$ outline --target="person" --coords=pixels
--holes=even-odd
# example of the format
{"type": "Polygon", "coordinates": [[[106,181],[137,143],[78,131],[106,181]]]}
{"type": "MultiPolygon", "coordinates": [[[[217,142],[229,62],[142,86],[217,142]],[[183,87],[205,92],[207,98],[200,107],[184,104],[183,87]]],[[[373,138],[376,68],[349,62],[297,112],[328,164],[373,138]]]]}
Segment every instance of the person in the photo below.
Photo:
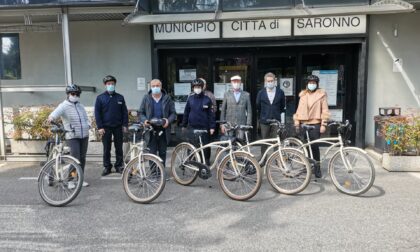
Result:
{"type": "Polygon", "coordinates": [[[205,79],[203,78],[198,78],[203,81],[204,85],[203,87],[204,95],[209,97],[211,99],[213,107],[212,111],[214,112],[212,113],[216,113],[217,108],[216,99],[213,93],[209,90],[207,90],[207,84],[205,79]]]}
{"type": "MultiPolygon", "coordinates": [[[[298,132],[302,123],[315,126],[315,129],[309,131],[309,135],[311,140],[315,140],[320,138],[320,134],[325,133],[326,129],[327,122],[329,118],[329,112],[327,100],[327,95],[324,90],[319,88],[319,80],[318,76],[314,75],[309,75],[306,80],[306,89],[300,92],[299,97],[300,97],[298,107],[296,112],[293,117],[295,127],[298,132]]],[[[314,159],[318,161],[320,160],[320,155],[319,146],[315,144],[311,146],[314,159]]],[[[319,163],[315,165],[314,175],[318,178],[322,176],[319,163]]]]}
{"type": "MultiPolygon", "coordinates": [[[[221,111],[220,120],[229,122],[235,125],[252,125],[252,110],[250,96],[248,92],[241,90],[241,78],[239,75],[231,76],[232,89],[226,92],[225,92],[222,104],[221,111]]],[[[221,134],[225,133],[225,130],[223,126],[221,126],[221,134]]],[[[243,133],[241,133],[237,137],[243,140],[243,133]]]]}
{"type": "MultiPolygon", "coordinates": [[[[89,131],[91,126],[85,109],[83,105],[78,101],[82,92],[79,86],[71,84],[66,87],[67,98],[61,103],[58,106],[48,117],[47,121],[51,122],[60,118],[66,131],[65,136],[67,144],[70,148],[70,155],[79,160],[81,168],[84,172],[86,161],[86,155],[88,147],[89,131]]],[[[69,183],[69,189],[73,189],[75,186],[73,183],[69,183]]],[[[86,187],[89,185],[85,180],[82,185],[86,187]]]]}
{"type": "MultiPolygon", "coordinates": [[[[188,127],[190,132],[197,129],[202,130],[206,130],[210,133],[205,134],[201,136],[203,145],[209,143],[210,135],[214,134],[216,125],[215,121],[215,117],[213,111],[212,103],[211,99],[207,96],[205,96],[203,91],[204,83],[201,79],[194,79],[191,84],[195,94],[188,97],[186,106],[184,111],[183,122],[182,121],[183,128],[188,127]]],[[[206,164],[209,164],[210,156],[210,149],[206,148],[204,151],[206,164]]]]}
{"type": "Polygon", "coordinates": [[[124,98],[121,94],[115,92],[115,88],[117,81],[115,77],[108,74],[103,80],[103,83],[106,89],[104,93],[98,95],[95,104],[95,116],[98,132],[102,136],[103,150],[103,164],[104,168],[101,176],[105,176],[111,173],[112,166],[111,161],[111,149],[112,139],[113,137],[116,156],[116,161],[114,165],[116,173],[122,173],[124,168],[123,155],[123,132],[127,132],[128,120],[128,112],[124,98]]]}
{"type": "MultiPolygon", "coordinates": [[[[276,87],[275,79],[275,75],[270,72],[264,75],[264,88],[258,92],[256,101],[257,111],[259,114],[259,120],[261,132],[261,136],[263,139],[276,137],[277,125],[271,125],[267,120],[271,119],[275,119],[281,121],[281,114],[285,112],[285,97],[284,93],[281,89],[276,87]]],[[[261,155],[266,152],[267,147],[266,145],[261,145],[261,155]]]]}
{"type": "Polygon", "coordinates": [[[139,116],[140,122],[146,125],[150,125],[150,120],[155,119],[161,119],[164,121],[164,125],[162,127],[162,134],[150,134],[145,137],[148,144],[148,148],[150,149],[150,153],[154,154],[158,154],[163,161],[164,167],[166,162],[167,145],[169,144],[171,135],[170,126],[175,120],[176,118],[175,104],[170,97],[162,88],[162,82],[158,79],[154,79],[150,82],[151,90],[144,96],[140,106],[139,112],[139,116]]]}

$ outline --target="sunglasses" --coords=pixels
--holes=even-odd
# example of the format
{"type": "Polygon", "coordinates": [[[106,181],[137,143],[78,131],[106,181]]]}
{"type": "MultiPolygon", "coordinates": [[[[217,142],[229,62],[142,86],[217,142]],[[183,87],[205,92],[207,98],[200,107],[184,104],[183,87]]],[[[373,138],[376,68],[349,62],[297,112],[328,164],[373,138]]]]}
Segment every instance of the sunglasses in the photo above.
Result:
{"type": "Polygon", "coordinates": [[[72,92],[68,94],[72,95],[70,96],[79,96],[79,93],[72,92]]]}

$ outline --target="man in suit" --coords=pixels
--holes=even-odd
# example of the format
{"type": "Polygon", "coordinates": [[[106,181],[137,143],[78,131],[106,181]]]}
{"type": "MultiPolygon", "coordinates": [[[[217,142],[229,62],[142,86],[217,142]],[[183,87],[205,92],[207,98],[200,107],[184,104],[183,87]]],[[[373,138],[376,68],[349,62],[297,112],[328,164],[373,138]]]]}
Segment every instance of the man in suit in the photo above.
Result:
{"type": "MultiPolygon", "coordinates": [[[[264,77],[264,88],[258,92],[256,101],[257,111],[259,115],[259,120],[261,132],[261,137],[264,139],[268,138],[272,138],[276,136],[277,126],[271,125],[267,120],[271,119],[275,119],[281,121],[281,115],[285,110],[285,97],[284,93],[280,88],[276,87],[275,76],[274,74],[269,72],[264,77]]],[[[266,145],[261,145],[261,156],[266,151],[267,147],[266,145]]]]}
{"type": "MultiPolygon", "coordinates": [[[[248,92],[241,90],[241,78],[239,75],[231,76],[232,89],[226,92],[224,96],[222,104],[220,120],[223,121],[227,121],[233,124],[240,125],[252,125],[252,110],[250,96],[248,92]]],[[[221,132],[225,134],[225,129],[221,125],[221,132]]],[[[240,138],[244,136],[238,136],[240,138]]]]}

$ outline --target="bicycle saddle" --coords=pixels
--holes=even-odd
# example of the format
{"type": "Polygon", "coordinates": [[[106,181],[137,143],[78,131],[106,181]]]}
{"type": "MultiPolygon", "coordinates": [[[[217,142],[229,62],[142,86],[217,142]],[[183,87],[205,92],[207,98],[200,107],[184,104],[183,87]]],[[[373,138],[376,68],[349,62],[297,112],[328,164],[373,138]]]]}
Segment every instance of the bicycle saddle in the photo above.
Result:
{"type": "Polygon", "coordinates": [[[136,132],[140,131],[141,127],[142,129],[142,125],[140,124],[134,124],[129,127],[129,131],[134,132],[136,132]]]}
{"type": "Polygon", "coordinates": [[[196,135],[200,135],[207,134],[208,131],[206,130],[195,130],[192,132],[196,135]]]}
{"type": "Polygon", "coordinates": [[[312,125],[302,124],[301,128],[302,127],[304,129],[309,131],[315,129],[316,127],[312,125]]]}
{"type": "Polygon", "coordinates": [[[240,124],[239,129],[244,130],[248,130],[253,129],[253,126],[249,125],[241,125],[240,124]]]}

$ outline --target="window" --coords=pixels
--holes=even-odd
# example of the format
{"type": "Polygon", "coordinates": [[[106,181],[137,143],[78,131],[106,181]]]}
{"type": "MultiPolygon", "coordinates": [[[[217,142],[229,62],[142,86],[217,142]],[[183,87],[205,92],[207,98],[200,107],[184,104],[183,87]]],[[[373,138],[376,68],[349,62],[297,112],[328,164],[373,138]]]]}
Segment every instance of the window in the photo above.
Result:
{"type": "Polygon", "coordinates": [[[227,11],[232,10],[238,10],[250,8],[270,8],[272,7],[277,8],[281,7],[284,8],[288,8],[292,7],[292,0],[223,0],[223,10],[227,11]]]}
{"type": "Polygon", "coordinates": [[[338,2],[339,1],[331,0],[306,0],[304,1],[306,5],[306,6],[313,7],[331,6],[335,6],[354,5],[367,5],[371,2],[368,0],[342,0],[338,2]]]}
{"type": "Polygon", "coordinates": [[[5,34],[0,36],[1,40],[1,47],[2,49],[0,57],[0,73],[1,79],[12,80],[21,79],[21,66],[20,57],[19,38],[18,34],[5,34]]]}
{"type": "Polygon", "coordinates": [[[216,10],[217,6],[217,0],[152,0],[152,9],[154,13],[160,13],[165,12],[169,13],[174,12],[212,12],[216,10]]]}

